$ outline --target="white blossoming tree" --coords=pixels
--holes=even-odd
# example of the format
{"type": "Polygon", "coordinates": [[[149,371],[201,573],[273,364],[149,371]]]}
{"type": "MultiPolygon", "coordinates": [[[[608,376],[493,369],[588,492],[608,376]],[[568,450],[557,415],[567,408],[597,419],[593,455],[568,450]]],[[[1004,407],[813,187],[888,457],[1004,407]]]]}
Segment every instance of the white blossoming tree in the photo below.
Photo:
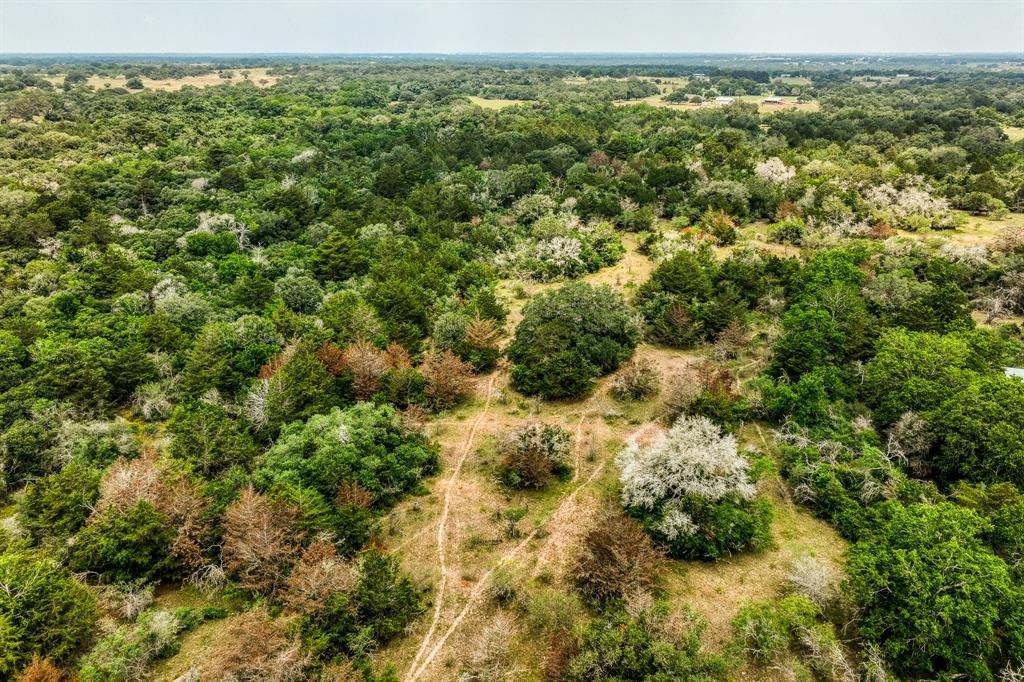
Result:
{"type": "Polygon", "coordinates": [[[794,178],[796,173],[794,168],[786,165],[782,160],[777,157],[772,157],[764,161],[757,163],[755,167],[755,173],[757,177],[767,182],[774,184],[783,184],[794,178]]]}
{"type": "Polygon", "coordinates": [[[722,433],[718,426],[704,416],[683,416],[678,419],[669,431],[648,447],[632,442],[618,457],[622,503],[655,538],[666,543],[671,554],[679,558],[715,559],[724,554],[747,547],[760,547],[769,544],[770,510],[764,502],[756,499],[756,491],[748,473],[749,463],[738,451],[735,437],[722,433]]]}

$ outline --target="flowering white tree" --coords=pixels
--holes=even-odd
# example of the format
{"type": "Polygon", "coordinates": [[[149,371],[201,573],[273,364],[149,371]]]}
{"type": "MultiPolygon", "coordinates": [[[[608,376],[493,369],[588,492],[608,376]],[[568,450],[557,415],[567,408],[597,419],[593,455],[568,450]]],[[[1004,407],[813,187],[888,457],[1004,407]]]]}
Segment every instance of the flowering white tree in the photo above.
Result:
{"type": "Polygon", "coordinates": [[[932,196],[924,187],[910,186],[899,189],[889,183],[869,188],[863,192],[863,198],[878,212],[880,216],[895,226],[903,229],[914,230],[932,228],[945,229],[957,227],[957,215],[951,211],[948,200],[944,198],[932,196]]]}
{"type": "Polygon", "coordinates": [[[764,161],[757,163],[755,167],[755,173],[757,177],[767,182],[775,184],[783,184],[794,178],[796,173],[794,168],[786,165],[782,160],[777,157],[772,157],[764,161]]]}
{"type": "Polygon", "coordinates": [[[677,420],[668,433],[646,448],[632,443],[619,455],[617,462],[621,469],[622,499],[625,506],[652,509],[661,503],[674,501],[689,495],[695,495],[710,501],[717,501],[729,495],[735,495],[743,499],[754,498],[755,488],[748,478],[749,463],[737,452],[736,439],[731,435],[723,435],[719,427],[704,416],[682,416],[677,420]]]}

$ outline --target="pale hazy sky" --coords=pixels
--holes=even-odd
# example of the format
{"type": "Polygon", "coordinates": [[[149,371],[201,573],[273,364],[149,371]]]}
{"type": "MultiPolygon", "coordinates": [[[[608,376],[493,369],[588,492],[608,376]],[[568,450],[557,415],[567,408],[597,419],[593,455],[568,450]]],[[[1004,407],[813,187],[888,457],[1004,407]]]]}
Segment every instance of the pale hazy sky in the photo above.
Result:
{"type": "Polygon", "coordinates": [[[322,52],[831,52],[1024,52],[1024,0],[501,0],[45,0],[0,0],[0,52],[183,53],[322,52]]]}

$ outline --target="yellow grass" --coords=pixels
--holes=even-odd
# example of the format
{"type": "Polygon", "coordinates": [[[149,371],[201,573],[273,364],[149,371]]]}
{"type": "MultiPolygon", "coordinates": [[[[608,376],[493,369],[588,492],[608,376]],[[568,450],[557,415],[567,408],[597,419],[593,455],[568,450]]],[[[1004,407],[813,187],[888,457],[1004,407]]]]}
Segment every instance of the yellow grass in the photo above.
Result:
{"type": "MultiPolygon", "coordinates": [[[[800,102],[794,97],[783,97],[784,104],[765,104],[761,102],[766,98],[762,95],[735,96],[736,101],[751,102],[757,104],[759,110],[763,113],[770,113],[780,111],[817,111],[821,109],[818,101],[800,102]]],[[[729,105],[720,104],[711,100],[698,104],[667,102],[659,94],[636,100],[617,100],[613,102],[617,106],[623,106],[634,105],[643,103],[653,106],[673,109],[694,111],[703,108],[716,108],[729,105]]]]}
{"type": "Polygon", "coordinates": [[[1011,142],[1016,142],[1024,140],[1024,127],[1004,126],[1003,130],[1011,142]]]}
{"type": "Polygon", "coordinates": [[[792,76],[788,77],[781,77],[773,80],[792,85],[810,85],[813,83],[809,78],[796,76],[792,76]]]}
{"type": "MultiPolygon", "coordinates": [[[[145,88],[139,92],[147,90],[166,91],[177,91],[186,86],[190,86],[202,88],[225,84],[236,84],[245,81],[242,71],[248,71],[249,75],[248,80],[258,87],[268,87],[276,84],[279,78],[269,74],[267,68],[255,68],[251,69],[235,69],[231,78],[222,78],[219,72],[213,72],[197,76],[191,76],[175,79],[155,79],[139,77],[145,88]]],[[[87,85],[98,90],[110,88],[123,88],[128,80],[125,76],[107,77],[94,75],[88,78],[87,85]]],[[[55,85],[61,85],[65,79],[63,75],[46,78],[55,85]]]]}
{"type": "Polygon", "coordinates": [[[472,103],[485,109],[490,109],[497,110],[512,106],[535,103],[533,100],[488,99],[476,96],[467,96],[472,103]]]}

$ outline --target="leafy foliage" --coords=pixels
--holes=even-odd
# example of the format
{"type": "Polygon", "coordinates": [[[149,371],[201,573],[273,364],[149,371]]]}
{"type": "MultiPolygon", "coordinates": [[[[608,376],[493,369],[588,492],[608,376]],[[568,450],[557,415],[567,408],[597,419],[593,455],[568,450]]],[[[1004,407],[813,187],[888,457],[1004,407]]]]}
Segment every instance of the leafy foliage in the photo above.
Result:
{"type": "Polygon", "coordinates": [[[589,391],[595,378],[613,371],[631,354],[639,339],[638,331],[624,302],[609,288],[594,288],[584,284],[570,284],[553,291],[541,294],[527,304],[513,342],[506,352],[513,363],[511,373],[513,385],[524,393],[551,399],[577,396],[589,391]]]}

